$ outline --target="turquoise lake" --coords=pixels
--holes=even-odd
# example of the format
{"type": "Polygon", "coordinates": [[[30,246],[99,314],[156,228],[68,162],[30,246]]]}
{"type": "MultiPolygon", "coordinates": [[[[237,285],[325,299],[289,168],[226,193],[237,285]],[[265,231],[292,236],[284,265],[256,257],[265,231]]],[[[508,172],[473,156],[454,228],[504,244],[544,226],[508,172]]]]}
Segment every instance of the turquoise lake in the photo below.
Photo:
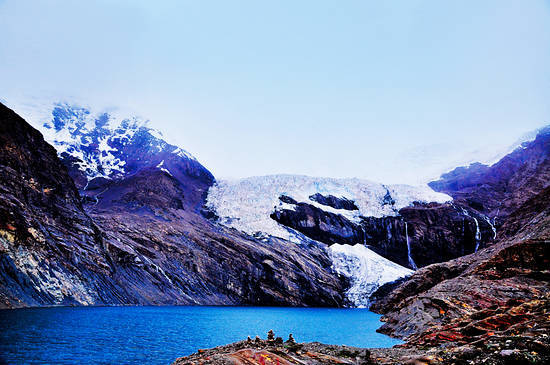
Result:
{"type": "Polygon", "coordinates": [[[65,307],[0,310],[0,364],[113,364],[169,364],[177,358],[195,352],[200,348],[213,347],[259,335],[265,339],[268,329],[273,329],[276,335],[287,339],[290,332],[298,342],[317,341],[330,344],[342,344],[361,347],[390,347],[401,342],[374,331],[382,324],[379,320],[380,316],[364,309],[298,308],[263,307],[65,307]]]}

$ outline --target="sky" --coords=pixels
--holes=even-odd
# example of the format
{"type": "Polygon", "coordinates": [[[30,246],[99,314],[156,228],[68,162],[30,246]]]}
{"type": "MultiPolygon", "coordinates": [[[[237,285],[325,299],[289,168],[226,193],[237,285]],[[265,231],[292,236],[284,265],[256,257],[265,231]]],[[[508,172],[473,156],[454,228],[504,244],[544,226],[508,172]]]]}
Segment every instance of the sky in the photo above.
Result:
{"type": "Polygon", "coordinates": [[[455,166],[475,161],[490,162],[527,132],[550,123],[550,1],[529,0],[467,1],[174,1],[54,0],[46,1],[0,0],[0,100],[18,111],[18,106],[49,101],[68,101],[99,108],[121,107],[151,120],[149,125],[163,132],[169,141],[193,153],[216,177],[242,177],[282,173],[335,177],[358,177],[388,183],[418,184],[431,180],[455,166]]]}

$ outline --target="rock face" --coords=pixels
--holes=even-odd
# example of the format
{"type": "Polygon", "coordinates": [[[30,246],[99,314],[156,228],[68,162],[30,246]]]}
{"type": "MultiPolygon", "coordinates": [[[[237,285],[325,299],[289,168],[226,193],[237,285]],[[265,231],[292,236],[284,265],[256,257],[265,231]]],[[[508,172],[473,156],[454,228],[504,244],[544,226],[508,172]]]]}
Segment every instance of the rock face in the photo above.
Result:
{"type": "Polygon", "coordinates": [[[293,202],[283,195],[280,200],[293,207],[275,210],[271,215],[272,219],[309,237],[329,245],[337,243],[351,244],[362,243],[380,255],[403,266],[413,268],[408,255],[410,247],[410,257],[419,268],[437,262],[445,261],[471,253],[495,241],[495,228],[486,217],[472,210],[469,211],[457,205],[449,203],[415,203],[398,211],[399,216],[374,217],[361,217],[360,222],[356,223],[340,214],[325,211],[308,203],[293,202]]]}
{"type": "Polygon", "coordinates": [[[524,339],[525,344],[540,340],[540,336],[549,330],[550,322],[544,314],[550,304],[550,274],[548,270],[550,266],[550,201],[547,188],[521,205],[516,212],[508,214],[508,220],[503,226],[512,225],[516,233],[512,238],[503,240],[474,254],[439,264],[431,265],[419,270],[407,280],[397,284],[395,288],[376,302],[371,308],[385,315],[382,332],[407,339],[410,345],[439,345],[446,342],[463,344],[488,343],[496,337],[518,335],[524,339]]]}
{"type": "MultiPolygon", "coordinates": [[[[191,158],[164,151],[139,168],[124,164],[124,173],[112,167],[110,175],[104,169],[100,176],[92,176],[89,184],[79,184],[85,196],[82,203],[75,184],[53,148],[44,141],[41,134],[5,106],[0,105],[0,248],[0,295],[2,307],[62,304],[234,304],[339,306],[345,302],[342,294],[345,283],[331,271],[327,249],[315,242],[301,246],[279,239],[261,241],[209,221],[199,213],[207,187],[213,182],[212,177],[191,158]],[[176,155],[169,164],[167,156],[162,164],[156,162],[165,153],[176,155]]],[[[53,115],[52,129],[61,126],[64,115],[53,115]]],[[[85,153],[79,161],[95,161],[85,153]]],[[[92,151],[91,156],[102,156],[92,151]]]]}
{"type": "Polygon", "coordinates": [[[355,223],[341,214],[329,212],[307,203],[298,202],[284,195],[279,198],[284,203],[292,205],[290,209],[277,209],[269,216],[274,220],[284,226],[294,229],[315,240],[330,244],[339,243],[343,243],[352,245],[364,241],[364,236],[362,232],[360,224],[355,223]]]}
{"type": "Polygon", "coordinates": [[[116,299],[106,294],[115,292],[114,283],[109,279],[110,263],[100,239],[100,231],[90,218],[84,213],[77,190],[57,156],[55,149],[44,141],[41,134],[4,106],[0,104],[0,166],[1,180],[0,198],[1,288],[2,306],[34,305],[60,303],[64,304],[81,303],[86,304],[116,299]],[[88,283],[84,284],[81,277],[88,277],[88,283]]]}

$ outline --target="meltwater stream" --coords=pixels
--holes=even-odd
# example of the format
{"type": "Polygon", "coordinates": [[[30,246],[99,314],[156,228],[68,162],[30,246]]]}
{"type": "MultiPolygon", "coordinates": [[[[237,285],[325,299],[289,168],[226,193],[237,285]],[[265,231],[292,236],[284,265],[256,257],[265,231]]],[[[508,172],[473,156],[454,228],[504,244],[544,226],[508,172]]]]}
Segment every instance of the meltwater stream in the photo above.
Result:
{"type": "Polygon", "coordinates": [[[364,347],[390,347],[400,342],[374,331],[380,326],[379,316],[365,309],[243,307],[57,307],[9,310],[0,310],[0,363],[17,364],[132,364],[136,363],[157,364],[169,364],[177,358],[195,352],[200,348],[209,348],[260,335],[264,339],[268,330],[273,329],[276,335],[286,339],[291,332],[298,342],[318,341],[325,343],[364,347]]]}
{"type": "Polygon", "coordinates": [[[406,221],[405,223],[406,239],[407,249],[408,261],[409,265],[413,270],[417,270],[418,268],[413,259],[411,255],[411,250],[409,237],[408,232],[408,225],[406,221]]]}

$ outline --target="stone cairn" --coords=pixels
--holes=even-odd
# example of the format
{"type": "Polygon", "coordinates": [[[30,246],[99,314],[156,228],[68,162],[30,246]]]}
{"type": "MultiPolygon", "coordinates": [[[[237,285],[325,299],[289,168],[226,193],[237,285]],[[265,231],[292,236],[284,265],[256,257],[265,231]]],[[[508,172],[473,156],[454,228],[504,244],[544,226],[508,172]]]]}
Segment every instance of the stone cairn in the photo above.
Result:
{"type": "MultiPolygon", "coordinates": [[[[296,344],[296,342],[292,334],[289,334],[288,341],[284,342],[283,341],[282,337],[275,337],[275,334],[273,330],[269,330],[267,333],[267,344],[270,345],[282,345],[285,343],[288,344],[292,344],[290,345],[296,344]]],[[[254,342],[256,345],[260,345],[265,344],[262,339],[258,336],[257,335],[253,341],[249,335],[246,340],[247,345],[248,344],[252,344],[254,342]]]]}

